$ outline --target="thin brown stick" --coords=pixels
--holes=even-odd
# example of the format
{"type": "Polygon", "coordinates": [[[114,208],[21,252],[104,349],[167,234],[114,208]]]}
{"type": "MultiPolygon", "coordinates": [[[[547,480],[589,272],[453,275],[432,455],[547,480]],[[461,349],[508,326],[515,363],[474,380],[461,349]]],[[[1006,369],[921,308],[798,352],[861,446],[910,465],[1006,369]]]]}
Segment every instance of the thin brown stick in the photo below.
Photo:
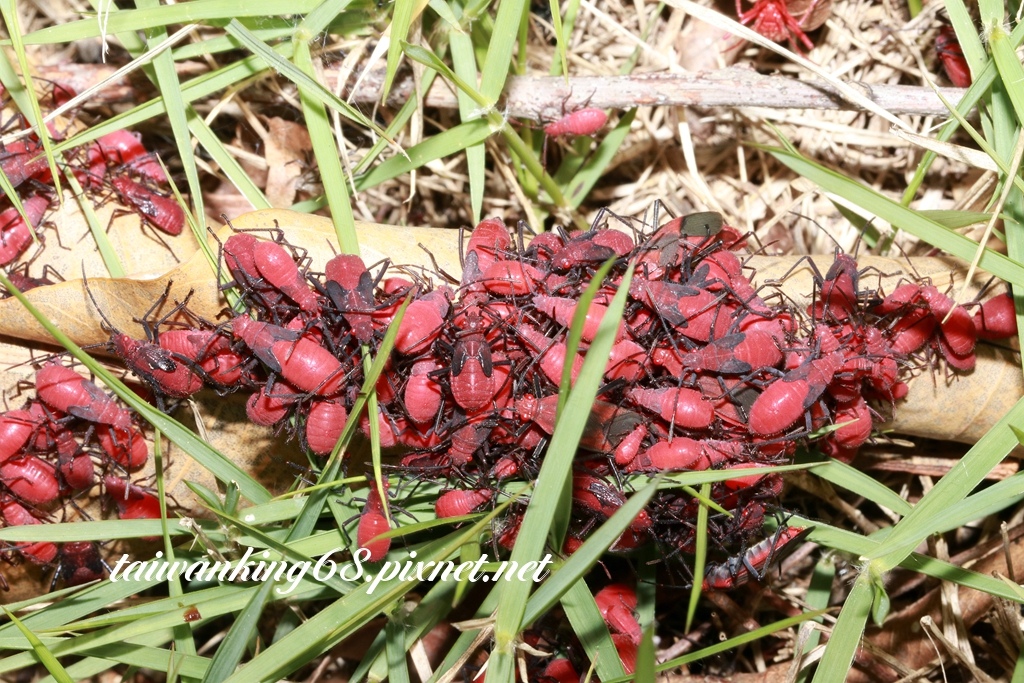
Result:
{"type": "MultiPolygon", "coordinates": [[[[834,87],[821,81],[804,81],[785,76],[760,74],[748,68],[736,66],[714,71],[683,74],[657,73],[626,76],[575,77],[567,81],[560,77],[513,77],[509,81],[503,106],[507,117],[540,120],[558,119],[565,112],[587,106],[623,110],[639,106],[740,107],[759,107],[776,109],[857,110],[857,106],[839,95],[834,87]]],[[[937,96],[927,87],[863,83],[850,81],[849,85],[879,106],[892,113],[908,115],[944,115],[947,111],[937,96]]],[[[59,82],[73,81],[72,85],[79,91],[109,75],[110,69],[98,65],[93,68],[94,81],[88,65],[41,67],[39,75],[59,82]]],[[[343,97],[356,104],[371,104],[380,100],[384,72],[377,68],[364,77],[355,93],[343,88],[343,97]]],[[[440,109],[457,109],[456,97],[446,84],[438,81],[426,95],[425,106],[440,109]]],[[[91,102],[112,104],[134,100],[134,91],[123,83],[115,83],[97,94],[91,102]]],[[[399,105],[411,96],[412,82],[406,79],[396,84],[389,97],[389,104],[399,105]]],[[[336,92],[338,70],[326,70],[325,86],[336,92]]],[[[951,101],[957,101],[966,91],[948,87],[941,92],[951,101]]]]}

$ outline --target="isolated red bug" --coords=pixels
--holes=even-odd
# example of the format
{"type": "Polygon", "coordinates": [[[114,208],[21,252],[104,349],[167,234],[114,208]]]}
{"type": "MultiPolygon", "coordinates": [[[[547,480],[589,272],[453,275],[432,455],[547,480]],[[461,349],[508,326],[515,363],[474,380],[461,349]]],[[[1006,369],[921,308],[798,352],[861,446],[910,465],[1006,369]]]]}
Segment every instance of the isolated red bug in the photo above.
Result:
{"type": "Polygon", "coordinates": [[[556,121],[547,124],[544,128],[545,134],[552,137],[593,135],[606,125],[608,118],[607,114],[601,109],[591,107],[587,107],[565,115],[556,121]]]}
{"type": "MultiPolygon", "coordinates": [[[[366,501],[358,524],[357,539],[359,548],[367,550],[369,554],[366,561],[375,562],[382,560],[390,548],[391,538],[377,539],[379,535],[390,531],[390,525],[385,513],[386,502],[381,500],[376,483],[371,479],[366,501]]],[[[385,481],[385,492],[387,485],[385,481]]]]}
{"type": "Polygon", "coordinates": [[[943,25],[939,30],[935,40],[935,50],[949,79],[955,87],[966,88],[972,85],[972,77],[969,65],[965,57],[954,28],[948,25],[943,25]]]}
{"type": "Polygon", "coordinates": [[[787,39],[796,52],[800,52],[797,40],[809,50],[813,49],[813,44],[805,31],[812,30],[823,24],[831,10],[831,0],[758,0],[750,10],[743,12],[741,0],[737,0],[737,13],[740,23],[747,24],[753,21],[753,29],[770,40],[778,43],[787,39]],[[795,17],[800,15],[800,22],[795,17]]]}
{"type": "MultiPolygon", "coordinates": [[[[8,499],[0,503],[0,514],[8,527],[33,525],[43,523],[40,519],[36,518],[30,511],[16,501],[8,499]]],[[[31,561],[37,564],[44,565],[52,563],[56,557],[58,552],[57,545],[51,542],[35,542],[15,545],[14,548],[31,561]]]]}
{"type": "Polygon", "coordinates": [[[0,466],[0,482],[6,485],[9,491],[23,501],[32,505],[41,506],[51,504],[59,495],[59,486],[53,465],[33,455],[23,455],[9,459],[0,466]]]}
{"type": "Polygon", "coordinates": [[[155,190],[131,179],[126,176],[118,176],[111,180],[111,184],[124,204],[131,207],[149,224],[167,234],[173,236],[181,235],[185,225],[185,212],[175,199],[162,195],[155,190]]]}
{"type": "Polygon", "coordinates": [[[127,430],[130,425],[130,413],[116,403],[114,399],[92,382],[86,379],[73,370],[57,364],[48,364],[36,372],[37,396],[45,403],[56,410],[96,423],[107,424],[127,430]]]}
{"type": "Polygon", "coordinates": [[[593,596],[602,615],[602,617],[612,631],[628,636],[634,643],[639,643],[642,635],[641,629],[635,615],[638,600],[634,589],[626,584],[617,583],[606,586],[593,596]]]}
{"type": "Polygon", "coordinates": [[[456,517],[469,514],[490,500],[493,496],[493,491],[489,489],[481,489],[477,490],[453,490],[442,493],[435,503],[435,511],[438,518],[456,517]]]}
{"type": "Polygon", "coordinates": [[[32,230],[41,223],[42,219],[49,207],[50,201],[47,197],[38,194],[30,197],[23,201],[23,207],[32,227],[28,226],[15,207],[9,208],[0,213],[0,266],[9,264],[15,260],[28,249],[32,242],[32,230]]]}
{"type": "Polygon", "coordinates": [[[315,316],[320,315],[320,306],[317,298],[306,283],[292,258],[285,249],[275,242],[261,241],[253,247],[253,258],[258,271],[265,281],[283,293],[298,304],[300,309],[315,316]]]}
{"type": "Polygon", "coordinates": [[[306,442],[311,451],[319,455],[325,455],[331,452],[339,439],[347,421],[347,412],[343,404],[335,401],[319,401],[312,404],[307,415],[305,433],[306,442]]]}
{"type": "Polygon", "coordinates": [[[769,566],[784,548],[810,532],[811,528],[783,527],[772,537],[767,539],[747,550],[741,557],[735,557],[722,564],[709,566],[704,578],[702,590],[728,590],[747,583],[751,577],[758,581],[763,580],[769,566]]]}
{"type": "Polygon", "coordinates": [[[1017,335],[1017,328],[1016,313],[1012,296],[1008,293],[1004,293],[991,298],[983,303],[974,317],[974,322],[979,338],[990,340],[997,340],[1011,337],[1017,335]]]}

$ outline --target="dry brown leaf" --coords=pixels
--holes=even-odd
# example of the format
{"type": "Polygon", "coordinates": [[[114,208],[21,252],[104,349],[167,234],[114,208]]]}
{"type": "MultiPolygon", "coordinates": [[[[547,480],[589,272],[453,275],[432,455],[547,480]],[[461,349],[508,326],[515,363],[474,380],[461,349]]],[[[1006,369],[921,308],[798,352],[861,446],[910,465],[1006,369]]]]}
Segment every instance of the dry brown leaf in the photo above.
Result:
{"type": "Polygon", "coordinates": [[[312,149],[309,133],[305,126],[276,117],[267,119],[268,135],[264,137],[265,157],[269,168],[267,176],[265,194],[271,205],[277,207],[288,207],[294,203],[299,179],[303,172],[305,162],[306,152],[312,149]]]}

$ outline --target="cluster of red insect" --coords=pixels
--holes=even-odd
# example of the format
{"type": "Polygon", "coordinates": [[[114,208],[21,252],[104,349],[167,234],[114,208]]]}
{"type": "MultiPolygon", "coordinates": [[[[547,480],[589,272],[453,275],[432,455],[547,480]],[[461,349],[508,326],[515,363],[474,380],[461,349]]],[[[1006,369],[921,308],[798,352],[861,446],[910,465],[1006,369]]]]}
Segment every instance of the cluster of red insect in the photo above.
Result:
{"type": "MultiPolygon", "coordinates": [[[[122,519],[160,518],[159,502],[152,493],[127,481],[128,473],[140,469],[148,460],[148,446],[141,430],[133,421],[132,413],[94,383],[63,365],[51,363],[38,370],[35,379],[36,398],[30,400],[21,408],[0,414],[0,516],[7,527],[42,523],[52,518],[48,511],[74,503],[75,497],[91,490],[100,478],[105,499],[122,519]]],[[[39,565],[58,564],[53,583],[63,579],[67,585],[76,585],[102,577],[104,566],[96,543],[76,542],[60,544],[39,542],[13,546],[22,556],[39,565]]]]}
{"type": "MultiPolygon", "coordinates": [[[[71,170],[82,187],[90,191],[112,194],[150,225],[169,235],[176,236],[182,232],[185,221],[183,210],[174,198],[164,190],[168,184],[168,178],[156,157],[145,149],[138,135],[123,129],[104,135],[85,147],[58,156],[58,168],[65,167],[71,170]]],[[[0,167],[21,200],[28,224],[0,189],[0,266],[8,266],[22,257],[33,243],[37,229],[44,225],[50,209],[56,202],[54,182],[41,142],[22,115],[16,113],[0,130],[6,138],[21,132],[22,136],[0,145],[0,167]]],[[[9,276],[17,287],[23,290],[50,283],[44,278],[29,277],[27,263],[19,269],[10,271],[9,276]]],[[[55,85],[40,103],[47,107],[58,107],[76,95],[64,86],[55,85]]],[[[48,122],[50,137],[57,142],[63,140],[66,134],[48,122]]]]}
{"type": "MultiPolygon", "coordinates": [[[[888,294],[864,287],[854,259],[840,254],[825,275],[816,274],[814,303],[805,311],[794,310],[773,290],[755,290],[737,253],[744,241],[713,212],[674,219],[637,243],[625,232],[607,229],[537,235],[528,246],[514,243],[502,220],[487,219],[470,236],[461,281],[433,288],[421,277],[372,274],[357,256],[336,255],[321,274],[306,272],[301,258],[281,243],[238,232],[223,244],[223,257],[249,312],[222,324],[168,320],[188,309],[180,303],[140,341],[110,326],[110,347],[162,402],[185,398],[208,386],[220,392],[251,391],[246,412],[255,423],[288,430],[316,455],[328,454],[337,443],[363,382],[362,350],[375,351],[404,300],[412,297],[397,330],[394,352],[376,384],[380,444],[407,450],[395,474],[450,482],[435,504],[438,518],[467,514],[501,499],[508,479],[536,477],[554,426],[559,387],[567,361],[575,380],[603,315],[630,265],[636,267],[625,310],[576,459],[572,485],[572,520],[564,552],[573,552],[589,533],[625,503],[629,475],[669,471],[732,470],[737,474],[711,487],[711,499],[728,513],[710,514],[711,562],[701,581],[706,590],[728,589],[762,576],[779,550],[799,537],[802,530],[783,525],[766,539],[763,527],[783,487],[780,475],[742,474],[745,469],[788,462],[797,446],[814,437],[822,451],[848,461],[869,437],[877,412],[906,394],[903,373],[940,356],[955,371],[972,367],[975,338],[1013,335],[1013,305],[1005,295],[988,301],[974,318],[930,284],[907,282],[888,294]],[[566,335],[581,296],[601,263],[614,261],[585,317],[579,352],[567,359],[566,335]]],[[[58,365],[41,368],[35,403],[7,415],[3,424],[12,435],[0,478],[10,504],[46,506],[63,492],[92,484],[91,453],[106,465],[104,484],[123,516],[151,516],[156,510],[144,490],[119,476],[145,462],[127,412],[89,381],[58,365]]],[[[679,489],[662,490],[611,548],[617,553],[656,542],[684,583],[693,582],[684,557],[694,551],[699,502],[679,489]]],[[[387,498],[370,489],[356,535],[373,560],[384,558],[390,542],[374,538],[388,529],[387,498]]],[[[512,547],[525,511],[517,502],[494,530],[496,544],[512,547]]],[[[363,414],[359,426],[369,435],[370,420],[363,414]]],[[[26,523],[13,512],[7,523],[26,523]]]]}

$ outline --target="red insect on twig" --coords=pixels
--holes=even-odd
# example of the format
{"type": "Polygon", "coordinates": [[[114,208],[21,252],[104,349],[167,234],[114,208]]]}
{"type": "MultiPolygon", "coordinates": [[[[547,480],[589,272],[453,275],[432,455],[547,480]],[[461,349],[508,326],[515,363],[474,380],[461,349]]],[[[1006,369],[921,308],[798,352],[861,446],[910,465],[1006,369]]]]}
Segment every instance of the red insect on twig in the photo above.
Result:
{"type": "Polygon", "coordinates": [[[949,79],[955,86],[963,88],[969,87],[972,83],[971,72],[953,27],[945,24],[940,28],[935,40],[935,50],[949,79]]]}
{"type": "Polygon", "coordinates": [[[787,40],[796,53],[802,53],[798,41],[809,50],[815,48],[807,33],[818,28],[825,23],[831,11],[832,0],[757,0],[752,8],[743,12],[741,0],[737,0],[737,13],[740,23],[745,24],[753,23],[752,29],[775,43],[787,40]]]}

